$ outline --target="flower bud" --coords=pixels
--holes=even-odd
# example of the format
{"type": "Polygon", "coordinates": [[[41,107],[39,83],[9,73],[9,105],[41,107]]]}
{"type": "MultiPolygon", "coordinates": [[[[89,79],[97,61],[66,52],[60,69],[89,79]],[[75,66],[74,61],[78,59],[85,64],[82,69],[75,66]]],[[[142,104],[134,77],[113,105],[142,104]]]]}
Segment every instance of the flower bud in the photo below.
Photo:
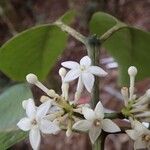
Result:
{"type": "Polygon", "coordinates": [[[137,68],[134,66],[130,66],[128,69],[128,74],[131,76],[135,76],[137,73],[137,68]]]}
{"type": "Polygon", "coordinates": [[[22,103],[22,106],[25,110],[26,108],[26,107],[28,100],[24,100],[22,103]]]}
{"type": "Polygon", "coordinates": [[[62,67],[62,68],[59,69],[59,74],[61,77],[65,77],[66,73],[67,73],[66,69],[62,67]]]}
{"type": "Polygon", "coordinates": [[[128,99],[129,101],[128,94],[128,88],[127,87],[123,87],[121,90],[121,93],[123,97],[125,105],[127,106],[128,104],[128,99]]]}
{"type": "Polygon", "coordinates": [[[38,81],[38,79],[36,75],[31,73],[27,75],[26,78],[27,82],[31,84],[36,84],[38,81]]]}
{"type": "Polygon", "coordinates": [[[52,89],[48,90],[48,93],[47,94],[51,97],[59,97],[58,93],[57,95],[56,92],[52,89]]]}
{"type": "Polygon", "coordinates": [[[146,92],[147,97],[150,98],[150,90],[149,88],[146,92]]]}
{"type": "Polygon", "coordinates": [[[33,99],[29,98],[29,99],[22,101],[22,106],[25,110],[27,105],[27,104],[29,101],[33,101],[33,99]]]}
{"type": "Polygon", "coordinates": [[[40,102],[43,103],[47,101],[51,99],[50,98],[44,95],[42,97],[41,95],[40,102]]]}
{"type": "Polygon", "coordinates": [[[72,131],[69,127],[66,132],[66,136],[69,137],[71,136],[72,132],[72,131]]]}

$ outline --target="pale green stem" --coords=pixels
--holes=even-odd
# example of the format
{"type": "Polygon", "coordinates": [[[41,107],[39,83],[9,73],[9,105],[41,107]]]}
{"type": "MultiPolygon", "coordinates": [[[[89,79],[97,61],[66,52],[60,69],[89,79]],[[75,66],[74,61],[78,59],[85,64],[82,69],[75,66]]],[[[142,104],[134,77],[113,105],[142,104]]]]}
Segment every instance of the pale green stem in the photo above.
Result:
{"type": "MultiPolygon", "coordinates": [[[[95,36],[93,36],[88,39],[88,44],[86,45],[88,45],[87,49],[88,53],[88,55],[91,59],[92,61],[92,65],[100,66],[99,65],[100,45],[101,45],[99,41],[100,40],[96,38],[98,37],[94,35],[95,36]]],[[[92,97],[92,106],[94,109],[99,100],[99,78],[97,77],[95,77],[94,88],[93,86],[92,97]]]]}
{"type": "Polygon", "coordinates": [[[92,150],[104,150],[105,144],[105,139],[107,135],[103,132],[102,132],[100,137],[98,138],[94,144],[93,146],[92,144],[92,150]]]}
{"type": "Polygon", "coordinates": [[[92,146],[92,150],[102,150],[101,145],[101,139],[99,137],[94,144],[92,146]]]}
{"type": "MultiPolygon", "coordinates": [[[[95,36],[90,37],[88,41],[88,54],[92,61],[92,65],[97,65],[98,67],[99,63],[99,59],[100,47],[101,43],[100,43],[98,38],[97,40],[97,36],[93,35],[95,36]]],[[[99,78],[95,78],[95,81],[92,93],[92,98],[91,102],[93,103],[91,103],[93,108],[95,108],[95,107],[99,100],[99,78]]],[[[104,148],[104,143],[105,141],[103,135],[101,135],[96,141],[93,145],[92,148],[92,150],[103,150],[104,148]]]]}
{"type": "Polygon", "coordinates": [[[127,25],[123,23],[119,22],[117,22],[117,24],[111,28],[100,37],[100,40],[102,43],[112,36],[114,33],[122,29],[127,27],[127,25]]]}
{"type": "Polygon", "coordinates": [[[62,21],[59,20],[54,23],[54,24],[61,28],[61,30],[69,34],[79,41],[83,43],[85,46],[86,44],[86,37],[81,34],[74,29],[67,25],[62,22],[62,21]]]}

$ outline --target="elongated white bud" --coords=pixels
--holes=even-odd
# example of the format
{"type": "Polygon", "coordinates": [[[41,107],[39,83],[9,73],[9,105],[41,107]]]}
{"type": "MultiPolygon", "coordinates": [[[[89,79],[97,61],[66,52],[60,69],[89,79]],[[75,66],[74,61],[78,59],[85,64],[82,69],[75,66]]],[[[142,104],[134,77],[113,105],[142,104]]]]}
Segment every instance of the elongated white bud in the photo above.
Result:
{"type": "Polygon", "coordinates": [[[59,69],[59,75],[61,76],[62,84],[61,88],[62,92],[62,98],[63,96],[65,100],[68,100],[68,93],[69,87],[69,83],[64,82],[64,78],[67,72],[65,68],[63,68],[63,67],[59,69]]]}
{"type": "Polygon", "coordinates": [[[124,101],[126,107],[128,104],[129,97],[128,96],[128,88],[127,87],[123,87],[121,90],[121,91],[124,101]]]}
{"type": "Polygon", "coordinates": [[[63,68],[63,67],[59,69],[59,75],[62,77],[60,78],[64,78],[67,72],[65,68],[63,68]]]}
{"type": "Polygon", "coordinates": [[[149,104],[150,102],[150,89],[148,89],[144,95],[137,100],[136,99],[136,103],[132,105],[134,106],[132,107],[139,106],[146,104],[149,104]]]}
{"type": "Polygon", "coordinates": [[[29,99],[22,101],[22,106],[25,110],[27,105],[27,104],[29,101],[33,101],[32,97],[31,99],[30,97],[29,99]]]}
{"type": "Polygon", "coordinates": [[[38,81],[38,79],[36,75],[31,73],[27,75],[26,78],[27,82],[31,84],[36,84],[38,81]]]}
{"type": "Polygon", "coordinates": [[[137,68],[135,66],[131,66],[128,68],[128,72],[129,76],[136,76],[137,72],[137,68]]]}
{"type": "Polygon", "coordinates": [[[69,118],[67,127],[66,136],[69,137],[72,133],[72,120],[70,119],[69,118]]]}
{"type": "Polygon", "coordinates": [[[135,115],[135,117],[150,117],[150,111],[146,111],[148,112],[145,112],[135,115]]]}
{"type": "Polygon", "coordinates": [[[132,107],[132,110],[129,112],[134,113],[143,112],[148,110],[148,105],[146,104],[144,105],[140,105],[136,107],[133,107],[133,106],[132,104],[133,109],[132,107]]]}
{"type": "Polygon", "coordinates": [[[52,99],[50,99],[50,98],[44,95],[42,97],[41,95],[40,102],[43,103],[47,101],[52,99]]]}
{"type": "Polygon", "coordinates": [[[76,102],[80,99],[82,91],[83,91],[83,85],[81,77],[79,77],[76,91],[74,101],[75,99],[75,103],[78,103],[76,102]]]}
{"type": "Polygon", "coordinates": [[[149,88],[146,92],[147,97],[150,98],[150,90],[149,88]]]}
{"type": "Polygon", "coordinates": [[[39,81],[36,75],[31,73],[27,75],[26,78],[26,79],[28,83],[36,85],[38,87],[48,95],[49,89],[47,88],[40,82],[39,81]]]}
{"type": "Polygon", "coordinates": [[[61,87],[62,91],[62,97],[63,97],[66,99],[64,100],[68,100],[68,97],[69,85],[68,83],[64,83],[64,81],[61,87]]]}
{"type": "Polygon", "coordinates": [[[69,137],[71,136],[72,132],[72,131],[69,127],[66,132],[66,136],[69,137]]]}
{"type": "Polygon", "coordinates": [[[51,88],[48,92],[48,95],[53,98],[54,97],[58,97],[59,95],[52,89],[51,88]]]}
{"type": "Polygon", "coordinates": [[[134,87],[135,81],[135,77],[137,73],[137,68],[135,66],[131,66],[130,68],[129,66],[128,73],[130,77],[130,86],[129,90],[130,94],[130,98],[129,99],[131,100],[135,98],[133,97],[134,91],[134,87]]]}

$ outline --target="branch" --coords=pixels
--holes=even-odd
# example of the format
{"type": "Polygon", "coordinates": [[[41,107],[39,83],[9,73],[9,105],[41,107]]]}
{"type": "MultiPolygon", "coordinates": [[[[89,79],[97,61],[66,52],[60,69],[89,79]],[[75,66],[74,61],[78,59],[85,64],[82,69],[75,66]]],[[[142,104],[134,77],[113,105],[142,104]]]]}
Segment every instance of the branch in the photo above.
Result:
{"type": "MultiPolygon", "coordinates": [[[[89,37],[87,40],[86,46],[88,55],[91,59],[92,61],[92,65],[96,65],[97,66],[99,65],[100,49],[101,44],[99,40],[96,35],[92,35],[94,36],[89,37]]],[[[92,107],[94,108],[99,101],[99,94],[100,96],[99,89],[99,82],[100,84],[99,79],[98,77],[95,77],[95,82],[92,93],[92,107]]]]}
{"type": "Polygon", "coordinates": [[[100,37],[100,41],[103,42],[105,41],[109,38],[116,32],[122,29],[127,27],[127,25],[123,23],[120,22],[119,21],[116,25],[111,28],[100,37]]]}
{"type": "Polygon", "coordinates": [[[62,21],[59,20],[55,22],[54,25],[57,25],[60,29],[61,27],[61,30],[69,34],[75,38],[76,39],[80,41],[84,44],[86,45],[86,41],[87,41],[85,36],[84,36],[78,32],[74,29],[67,25],[62,22],[62,21]]]}

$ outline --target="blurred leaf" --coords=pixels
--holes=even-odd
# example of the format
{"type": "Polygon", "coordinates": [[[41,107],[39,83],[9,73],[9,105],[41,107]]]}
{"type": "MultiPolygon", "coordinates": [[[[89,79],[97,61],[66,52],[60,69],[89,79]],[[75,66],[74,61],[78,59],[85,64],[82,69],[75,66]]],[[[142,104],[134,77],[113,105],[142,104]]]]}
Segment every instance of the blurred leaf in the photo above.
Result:
{"type": "Polygon", "coordinates": [[[24,116],[25,112],[22,107],[22,101],[29,98],[32,98],[32,94],[29,88],[24,84],[21,84],[13,86],[0,95],[0,129],[0,150],[5,150],[14,144],[24,139],[27,135],[24,131],[23,133],[20,129],[18,129],[16,125],[19,120],[24,116]]]}
{"type": "MultiPolygon", "coordinates": [[[[120,79],[120,83],[123,85],[127,85],[129,81],[129,78],[127,72],[129,66],[133,65],[137,67],[139,72],[138,71],[137,79],[140,80],[150,76],[149,62],[150,58],[150,49],[149,45],[150,39],[150,33],[129,26],[127,27],[122,29],[114,33],[110,38],[106,40],[102,46],[106,48],[111,55],[115,58],[119,65],[120,79]]],[[[116,24],[118,20],[112,16],[101,12],[99,12],[94,14],[90,22],[90,31],[94,34],[96,34],[100,36],[102,35],[108,30],[116,24]]]]}
{"type": "Polygon", "coordinates": [[[76,14],[75,10],[68,10],[64,15],[60,17],[60,20],[66,24],[70,24],[75,18],[76,14]]]}
{"type": "Polygon", "coordinates": [[[36,74],[39,78],[40,79],[45,79],[50,70],[58,58],[59,54],[64,50],[67,40],[67,35],[54,25],[43,25],[35,27],[34,27],[27,30],[19,34],[15,37],[10,40],[0,48],[0,69],[7,75],[14,80],[20,80],[18,81],[25,80],[26,75],[31,72],[36,74]]]}
{"type": "Polygon", "coordinates": [[[15,144],[23,140],[28,136],[27,133],[24,132],[19,130],[15,130],[17,131],[2,132],[0,132],[0,150],[6,150],[15,144]]]}

